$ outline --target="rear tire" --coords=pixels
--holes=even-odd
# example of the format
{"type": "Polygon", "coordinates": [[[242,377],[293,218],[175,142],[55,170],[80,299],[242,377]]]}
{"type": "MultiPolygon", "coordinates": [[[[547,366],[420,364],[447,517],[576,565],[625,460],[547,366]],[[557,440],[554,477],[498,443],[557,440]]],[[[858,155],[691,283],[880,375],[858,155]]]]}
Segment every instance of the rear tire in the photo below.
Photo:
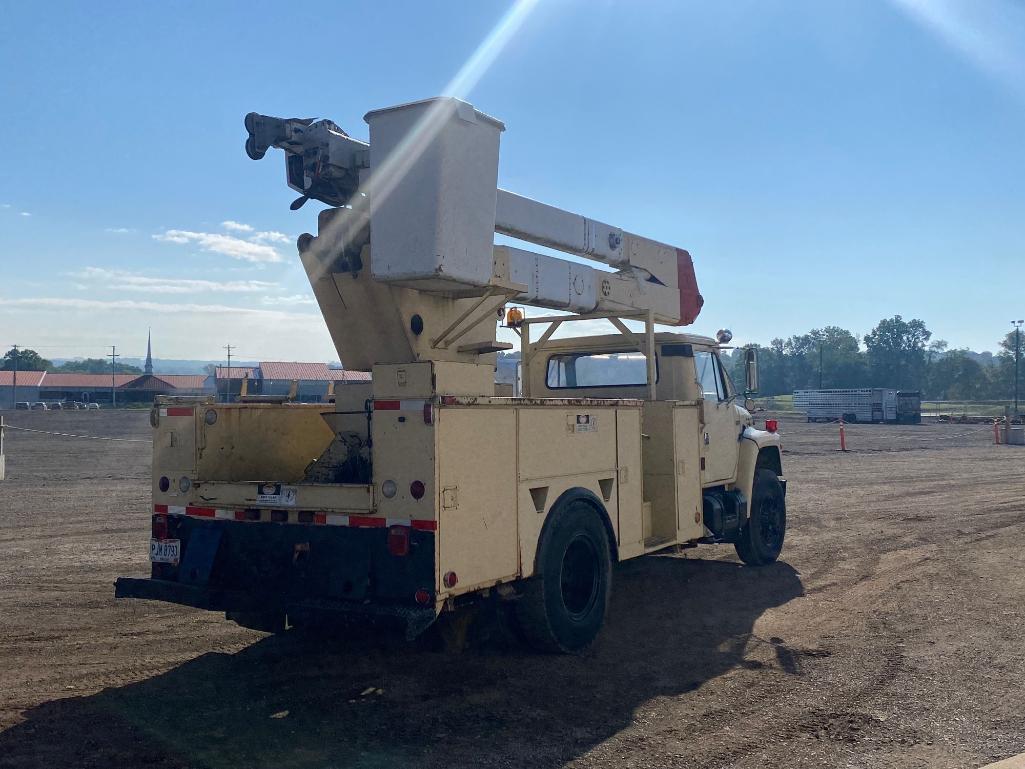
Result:
{"type": "Polygon", "coordinates": [[[603,625],[609,601],[611,582],[611,561],[609,541],[605,526],[594,507],[585,501],[577,499],[551,513],[552,518],[543,532],[537,558],[537,574],[525,582],[515,608],[516,623],[523,639],[535,650],[552,653],[573,653],[581,651],[592,643],[603,625]]]}
{"type": "Polygon", "coordinates": [[[781,552],[785,536],[786,524],[785,498],[782,486],[775,472],[767,468],[756,468],[754,477],[750,517],[741,530],[735,546],[738,555],[744,563],[754,566],[761,566],[776,562],[781,552]]]}

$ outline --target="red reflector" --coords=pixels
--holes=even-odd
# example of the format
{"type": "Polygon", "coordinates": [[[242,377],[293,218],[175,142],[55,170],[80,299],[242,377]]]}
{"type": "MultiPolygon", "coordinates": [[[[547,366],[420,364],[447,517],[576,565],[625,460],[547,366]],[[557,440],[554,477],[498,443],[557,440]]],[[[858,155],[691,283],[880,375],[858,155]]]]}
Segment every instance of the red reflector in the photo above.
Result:
{"type": "Polygon", "coordinates": [[[427,605],[431,599],[431,595],[429,591],[425,589],[420,589],[415,592],[414,597],[417,603],[423,605],[427,605]]]}
{"type": "Polygon", "coordinates": [[[169,535],[168,523],[168,519],[167,515],[161,514],[154,514],[152,517],[152,537],[155,539],[167,539],[169,535]]]}
{"type": "Polygon", "coordinates": [[[234,519],[237,521],[242,521],[246,520],[246,510],[234,510],[234,519]]]}
{"type": "Polygon", "coordinates": [[[182,416],[194,416],[194,409],[190,407],[171,407],[167,409],[167,416],[171,417],[182,416]]]}
{"type": "Polygon", "coordinates": [[[422,481],[416,480],[410,484],[410,493],[413,498],[419,500],[425,495],[425,485],[422,481]]]}
{"type": "Polygon", "coordinates": [[[778,426],[778,421],[774,419],[767,419],[765,422],[765,429],[769,432],[773,433],[777,432],[778,426]]]}
{"type": "Polygon", "coordinates": [[[159,513],[168,513],[168,506],[164,504],[154,504],[154,512],[159,513]]]}
{"type": "Polygon", "coordinates": [[[433,404],[429,402],[426,402],[423,408],[423,419],[425,424],[430,425],[434,424],[434,413],[433,404]]]}
{"type": "Polygon", "coordinates": [[[378,400],[373,403],[374,410],[400,410],[401,402],[397,400],[378,400]]]}
{"type": "Polygon", "coordinates": [[[389,553],[393,556],[405,556],[409,554],[410,548],[410,531],[409,527],[400,525],[390,526],[388,531],[387,542],[389,553]]]}
{"type": "Polygon", "coordinates": [[[449,571],[444,575],[443,580],[443,584],[445,588],[451,588],[455,587],[458,582],[458,578],[455,572],[449,571]]]}

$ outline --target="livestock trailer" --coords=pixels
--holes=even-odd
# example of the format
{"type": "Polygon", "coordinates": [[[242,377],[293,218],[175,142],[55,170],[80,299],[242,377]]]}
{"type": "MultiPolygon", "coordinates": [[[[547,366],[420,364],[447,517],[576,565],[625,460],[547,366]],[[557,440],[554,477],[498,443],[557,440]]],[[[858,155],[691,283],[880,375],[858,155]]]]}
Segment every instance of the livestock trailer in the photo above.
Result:
{"type": "Polygon", "coordinates": [[[794,392],[793,399],[794,410],[806,412],[808,422],[819,421],[836,421],[842,419],[847,422],[884,423],[894,423],[898,421],[898,393],[896,389],[882,388],[848,388],[842,389],[800,390],[794,392]]]}

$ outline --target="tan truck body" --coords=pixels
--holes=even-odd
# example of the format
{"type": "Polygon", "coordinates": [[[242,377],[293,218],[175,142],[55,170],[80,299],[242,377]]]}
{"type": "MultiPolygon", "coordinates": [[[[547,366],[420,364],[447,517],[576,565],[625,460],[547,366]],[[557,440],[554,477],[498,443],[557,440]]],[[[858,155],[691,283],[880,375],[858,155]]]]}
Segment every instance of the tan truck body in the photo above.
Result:
{"type": "MultiPolygon", "coordinates": [[[[656,324],[688,325],[703,305],[687,251],[496,188],[500,122],[455,99],[436,99],[368,113],[371,144],[352,139],[332,123],[247,116],[247,152],[256,160],[271,146],[285,150],[289,186],[331,205],[318,216],[318,235],[302,234],[297,250],[340,358],[350,368],[372,372],[371,382],[336,387],[333,408],[244,397],[238,403],[160,397],[154,407],[152,579],[119,579],[118,596],[152,598],[225,611],[242,624],[273,629],[323,614],[366,614],[400,619],[414,636],[444,611],[487,595],[514,601],[521,626],[539,648],[571,652],[589,643],[601,627],[610,589],[611,563],[675,546],[731,541],[746,563],[766,564],[778,557],[786,521],[779,436],[755,428],[718,356],[728,331],[716,338],[656,332],[656,324]],[[496,339],[501,321],[520,337],[521,397],[496,396],[495,355],[514,346],[496,339]],[[496,232],[603,264],[599,267],[493,242],[496,232]],[[610,323],[613,335],[558,338],[556,333],[579,319],[610,323]],[[515,302],[571,313],[525,319],[515,302]]],[[[748,390],[755,390],[755,360],[748,359],[748,390]]]]}

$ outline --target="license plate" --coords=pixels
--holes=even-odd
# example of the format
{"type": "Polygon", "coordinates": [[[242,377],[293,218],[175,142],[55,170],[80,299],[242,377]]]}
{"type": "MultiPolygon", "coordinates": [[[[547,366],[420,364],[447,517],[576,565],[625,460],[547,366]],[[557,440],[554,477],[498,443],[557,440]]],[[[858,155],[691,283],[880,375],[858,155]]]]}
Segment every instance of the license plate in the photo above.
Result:
{"type": "Polygon", "coordinates": [[[166,563],[177,564],[180,559],[180,540],[176,539],[151,539],[150,546],[150,561],[157,563],[166,563]]]}

